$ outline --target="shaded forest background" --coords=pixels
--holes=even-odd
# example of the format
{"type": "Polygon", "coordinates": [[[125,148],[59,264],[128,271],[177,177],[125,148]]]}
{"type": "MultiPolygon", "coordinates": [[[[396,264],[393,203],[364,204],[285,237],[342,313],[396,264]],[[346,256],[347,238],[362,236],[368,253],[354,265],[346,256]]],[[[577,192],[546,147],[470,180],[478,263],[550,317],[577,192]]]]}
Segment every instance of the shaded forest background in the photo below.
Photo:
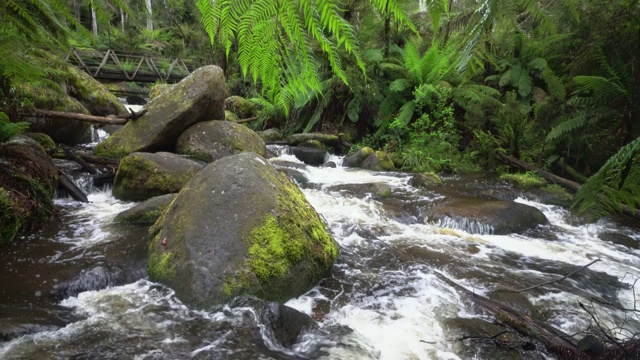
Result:
{"type": "Polygon", "coordinates": [[[619,203],[636,209],[640,202],[640,1],[627,0],[602,1],[588,0],[511,0],[344,0],[200,0],[196,3],[185,0],[4,0],[0,7],[0,142],[27,128],[17,117],[17,109],[30,106],[15,85],[18,81],[56,87],[62,75],[57,64],[71,48],[110,49],[191,59],[193,65],[218,64],[226,71],[228,94],[249,98],[259,110],[259,120],[251,125],[258,129],[277,127],[287,133],[317,131],[341,134],[357,148],[365,146],[386,150],[402,170],[424,172],[508,171],[495,160],[498,151],[585,184],[577,194],[575,208],[595,217],[619,210],[619,203]]]}

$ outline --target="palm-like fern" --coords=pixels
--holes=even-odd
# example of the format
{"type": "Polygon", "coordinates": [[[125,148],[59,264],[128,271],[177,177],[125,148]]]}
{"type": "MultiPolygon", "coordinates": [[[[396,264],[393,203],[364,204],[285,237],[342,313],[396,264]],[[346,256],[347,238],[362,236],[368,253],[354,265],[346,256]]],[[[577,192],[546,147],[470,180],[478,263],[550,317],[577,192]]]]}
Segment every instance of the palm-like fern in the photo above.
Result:
{"type": "Polygon", "coordinates": [[[621,211],[621,205],[625,205],[632,209],[640,207],[640,137],[620,149],[617,153],[608,160],[595,175],[591,176],[578,192],[573,206],[579,213],[588,215],[594,218],[621,211]]]}

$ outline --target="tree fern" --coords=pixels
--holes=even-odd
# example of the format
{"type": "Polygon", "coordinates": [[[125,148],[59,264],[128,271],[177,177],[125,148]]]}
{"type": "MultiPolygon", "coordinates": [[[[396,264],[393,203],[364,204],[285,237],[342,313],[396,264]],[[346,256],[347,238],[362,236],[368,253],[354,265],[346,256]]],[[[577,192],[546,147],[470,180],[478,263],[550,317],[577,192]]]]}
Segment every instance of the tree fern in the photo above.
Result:
{"type": "Polygon", "coordinates": [[[573,207],[581,214],[585,214],[593,218],[600,217],[612,213],[621,211],[621,205],[625,205],[633,209],[640,207],[640,137],[622,148],[605,163],[595,175],[591,176],[578,192],[573,207]]]}
{"type": "Polygon", "coordinates": [[[587,122],[586,116],[584,112],[582,112],[577,115],[567,120],[552,128],[546,138],[547,141],[552,141],[558,139],[567,138],[573,134],[577,131],[584,128],[587,122]]]}

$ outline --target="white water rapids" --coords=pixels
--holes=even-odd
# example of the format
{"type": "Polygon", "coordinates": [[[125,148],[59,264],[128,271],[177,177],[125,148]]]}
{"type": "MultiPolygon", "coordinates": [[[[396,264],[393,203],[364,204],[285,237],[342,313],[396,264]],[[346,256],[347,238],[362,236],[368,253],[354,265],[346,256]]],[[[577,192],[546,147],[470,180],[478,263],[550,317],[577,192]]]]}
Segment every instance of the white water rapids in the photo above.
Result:
{"type": "MultiPolygon", "coordinates": [[[[570,334],[583,330],[589,325],[589,316],[576,303],[592,304],[592,297],[608,299],[628,308],[634,308],[634,280],[640,276],[640,250],[601,240],[602,233],[619,233],[636,242],[640,241],[640,232],[605,221],[587,225],[578,223],[562,208],[520,198],[516,201],[539,208],[551,222],[549,226],[521,235],[480,235],[424,223],[416,212],[406,211],[402,206],[419,207],[442,197],[437,191],[418,190],[408,185],[410,176],[405,174],[377,173],[339,167],[333,168],[306,168],[301,171],[309,182],[302,187],[307,199],[326,220],[341,249],[341,255],[330,277],[306,294],[285,304],[310,315],[320,324],[320,330],[306,334],[290,350],[279,347],[266,338],[259,325],[247,320],[249,310],[226,307],[218,312],[194,311],[181,304],[170,290],[146,280],[96,291],[85,291],[62,300],[58,305],[71,308],[79,320],[60,328],[23,336],[0,344],[0,359],[65,358],[196,359],[447,359],[490,358],[471,343],[464,346],[453,340],[461,335],[451,331],[449,319],[485,319],[468,300],[436,276],[439,272],[480,294],[486,294],[497,288],[518,288],[555,279],[596,259],[602,259],[577,276],[524,295],[537,307],[544,309],[547,322],[570,334]],[[388,199],[346,190],[340,185],[382,183],[390,186],[393,194],[388,199]]],[[[110,239],[106,225],[118,212],[131,205],[115,201],[108,193],[98,192],[92,196],[93,203],[80,206],[61,203],[82,225],[82,231],[61,233],[53,240],[88,248],[110,239]]],[[[612,327],[625,321],[625,312],[611,310],[597,313],[601,324],[612,327]]],[[[634,319],[628,319],[620,336],[628,335],[625,331],[640,331],[640,324],[634,319]]],[[[300,164],[294,157],[283,155],[278,159],[300,164]]],[[[512,354],[512,358],[528,358],[512,354]]]]}

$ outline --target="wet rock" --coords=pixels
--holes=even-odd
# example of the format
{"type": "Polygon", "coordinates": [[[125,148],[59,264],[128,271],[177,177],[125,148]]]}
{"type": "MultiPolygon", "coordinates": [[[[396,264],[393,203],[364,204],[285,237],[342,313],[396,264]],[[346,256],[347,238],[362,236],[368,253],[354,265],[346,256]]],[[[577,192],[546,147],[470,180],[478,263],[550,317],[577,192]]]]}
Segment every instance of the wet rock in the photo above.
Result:
{"type": "Polygon", "coordinates": [[[392,192],[391,188],[388,184],[384,183],[366,183],[364,184],[341,184],[332,186],[328,188],[331,191],[345,192],[349,194],[358,198],[365,198],[368,193],[374,196],[374,198],[387,198],[391,196],[392,192]]]}
{"type": "Polygon", "coordinates": [[[538,310],[525,295],[502,289],[498,289],[492,291],[487,294],[488,298],[508,306],[520,313],[536,319],[542,321],[546,320],[543,315],[543,313],[538,310]]]}
{"type": "Polygon", "coordinates": [[[136,95],[131,95],[126,97],[126,103],[129,105],[136,105],[143,106],[147,104],[149,102],[140,96],[136,95]]]}
{"type": "Polygon", "coordinates": [[[29,137],[22,135],[18,135],[5,142],[0,144],[0,244],[11,241],[22,231],[39,227],[50,219],[53,214],[53,207],[52,200],[56,190],[58,181],[58,172],[52,160],[38,143],[29,137]]]}
{"type": "Polygon", "coordinates": [[[194,125],[183,132],[178,139],[176,143],[176,149],[178,153],[188,155],[194,158],[207,162],[211,162],[227,156],[244,152],[253,152],[263,157],[266,156],[266,146],[263,140],[254,132],[245,126],[235,123],[227,121],[206,121],[194,125]]]}
{"type": "Polygon", "coordinates": [[[224,112],[225,84],[223,71],[218,66],[206,66],[196,70],[168,91],[164,92],[147,104],[146,108],[148,112],[141,117],[128,123],[105,140],[98,144],[94,150],[95,155],[118,158],[134,152],[153,152],[173,149],[177,138],[184,130],[197,123],[203,121],[216,119],[220,120],[224,119],[224,112]]]}
{"type": "Polygon", "coordinates": [[[541,211],[533,207],[515,202],[474,198],[456,198],[441,202],[426,211],[425,222],[438,224],[442,226],[463,230],[475,234],[500,234],[521,233],[542,224],[547,224],[548,220],[541,211]]]}
{"type": "Polygon", "coordinates": [[[624,246],[631,249],[640,249],[640,241],[619,232],[603,232],[597,235],[601,240],[624,246]]]}
{"type": "Polygon", "coordinates": [[[527,191],[528,197],[536,200],[542,203],[570,208],[574,201],[574,196],[568,192],[564,189],[558,186],[546,186],[546,187],[534,189],[530,189],[527,191]]]}
{"type": "Polygon", "coordinates": [[[253,103],[240,96],[233,95],[225,99],[225,105],[226,109],[237,115],[239,119],[245,119],[254,116],[255,109],[253,103]]]}
{"type": "Polygon", "coordinates": [[[333,161],[329,161],[325,163],[321,166],[323,167],[330,168],[337,168],[337,164],[333,161]]]}
{"type": "Polygon", "coordinates": [[[375,151],[369,147],[365,147],[344,158],[343,162],[343,166],[348,167],[357,167],[369,170],[378,171],[392,171],[396,169],[390,157],[383,151],[375,151]]]}
{"type": "Polygon", "coordinates": [[[167,194],[151,198],[135,206],[120,213],[115,217],[114,222],[119,223],[152,224],[156,222],[161,215],[168,207],[178,194],[167,194]]]}
{"type": "Polygon", "coordinates": [[[297,342],[302,334],[311,331],[316,330],[318,327],[314,320],[308,315],[285,305],[275,302],[267,302],[254,297],[241,296],[233,300],[231,308],[244,307],[249,307],[255,310],[258,322],[265,327],[268,339],[274,340],[282,347],[289,348],[297,342]]]}
{"type": "Polygon", "coordinates": [[[262,158],[251,152],[226,157],[212,163],[191,179],[169,208],[150,230],[151,242],[149,249],[148,271],[151,279],[164,283],[174,289],[178,298],[188,305],[203,308],[210,308],[241,294],[254,295],[266,300],[282,302],[306,292],[329,272],[338,254],[338,247],[325,224],[295,185],[262,158]]]}
{"type": "Polygon", "coordinates": [[[306,164],[314,166],[320,166],[325,162],[328,155],[327,151],[323,149],[312,148],[298,147],[291,147],[290,150],[295,157],[306,164]]]}
{"type": "Polygon", "coordinates": [[[307,148],[320,149],[325,150],[325,148],[323,144],[317,140],[310,140],[299,144],[298,146],[303,148],[307,148]]]}
{"type": "Polygon", "coordinates": [[[51,137],[46,134],[42,133],[35,133],[31,132],[29,133],[25,133],[24,135],[29,137],[34,140],[47,152],[54,150],[56,146],[55,142],[51,139],[51,137]]]}
{"type": "Polygon", "coordinates": [[[137,152],[124,157],[121,161],[113,185],[113,195],[119,200],[140,201],[161,195],[179,192],[186,183],[205,166],[201,163],[171,153],[161,152],[153,154],[137,152]]]}
{"type": "Polygon", "coordinates": [[[38,309],[13,306],[0,308],[0,341],[8,341],[22,336],[45,331],[53,331],[80,319],[74,315],[72,309],[54,305],[49,305],[43,309],[38,309]]]}
{"type": "Polygon", "coordinates": [[[420,174],[415,174],[410,180],[409,184],[414,187],[419,188],[431,188],[443,185],[442,179],[433,173],[422,173],[420,174]]]}
{"type": "Polygon", "coordinates": [[[278,129],[273,128],[257,132],[258,134],[265,142],[278,141],[283,139],[283,137],[281,133],[278,129]]]}

